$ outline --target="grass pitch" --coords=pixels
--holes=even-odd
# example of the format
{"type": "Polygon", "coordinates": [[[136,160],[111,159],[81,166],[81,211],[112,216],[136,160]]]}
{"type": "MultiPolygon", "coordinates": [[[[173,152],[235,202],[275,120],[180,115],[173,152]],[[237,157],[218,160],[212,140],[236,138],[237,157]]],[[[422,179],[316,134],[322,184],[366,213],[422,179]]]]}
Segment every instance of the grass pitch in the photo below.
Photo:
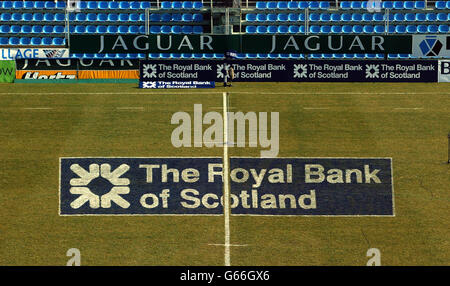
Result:
{"type": "MultiPolygon", "coordinates": [[[[366,250],[376,247],[381,251],[381,265],[450,265],[450,165],[446,164],[448,148],[447,135],[450,131],[450,84],[394,83],[235,83],[233,87],[204,90],[140,90],[133,84],[41,84],[0,84],[0,141],[0,265],[66,265],[66,250],[77,247],[81,252],[81,265],[224,265],[224,241],[224,217],[185,216],[181,217],[161,216],[126,217],[116,216],[75,217],[58,215],[59,157],[104,157],[223,156],[222,148],[176,148],[171,145],[170,136],[175,126],[170,124],[171,115],[178,111],[193,112],[193,103],[203,103],[203,111],[221,111],[223,90],[229,92],[231,111],[280,112],[280,157],[392,157],[396,217],[231,217],[231,244],[240,245],[231,247],[231,265],[366,265],[366,250]]],[[[259,156],[259,148],[229,148],[230,156],[259,156]]]]}

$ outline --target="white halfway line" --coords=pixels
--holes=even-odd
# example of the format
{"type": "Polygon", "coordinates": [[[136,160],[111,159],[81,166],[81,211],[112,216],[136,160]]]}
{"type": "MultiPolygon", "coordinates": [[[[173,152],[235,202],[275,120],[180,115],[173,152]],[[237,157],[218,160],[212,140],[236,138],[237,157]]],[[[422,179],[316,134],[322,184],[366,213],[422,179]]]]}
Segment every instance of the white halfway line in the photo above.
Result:
{"type": "Polygon", "coordinates": [[[224,241],[224,249],[225,247],[224,256],[224,262],[225,266],[231,266],[230,253],[230,209],[229,178],[228,145],[228,132],[227,134],[228,126],[228,121],[227,98],[227,93],[223,91],[223,138],[224,142],[223,149],[223,161],[224,195],[224,230],[225,236],[224,241]]]}

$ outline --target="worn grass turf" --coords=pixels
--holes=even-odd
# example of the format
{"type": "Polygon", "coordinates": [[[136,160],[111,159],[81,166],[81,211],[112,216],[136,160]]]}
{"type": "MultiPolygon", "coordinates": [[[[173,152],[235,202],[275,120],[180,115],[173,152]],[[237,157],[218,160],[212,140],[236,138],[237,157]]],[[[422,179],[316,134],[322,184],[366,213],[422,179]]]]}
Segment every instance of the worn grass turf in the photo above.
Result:
{"type": "MultiPolygon", "coordinates": [[[[59,157],[95,157],[222,156],[222,148],[173,148],[169,140],[174,126],[169,123],[172,113],[179,111],[193,112],[193,103],[202,103],[204,111],[220,111],[223,90],[230,92],[231,111],[274,111],[280,113],[280,157],[393,157],[396,217],[231,217],[231,243],[247,246],[231,247],[231,265],[366,265],[366,250],[374,247],[381,250],[381,265],[450,265],[450,165],[446,164],[448,148],[447,135],[450,131],[450,84],[294,83],[235,83],[233,88],[204,90],[139,90],[132,84],[0,84],[0,265],[66,265],[68,248],[80,248],[82,265],[224,265],[224,248],[216,245],[224,242],[223,217],[186,216],[182,217],[147,216],[141,217],[58,217],[58,185],[59,157]]],[[[259,148],[229,148],[230,156],[259,156],[259,148]]]]}

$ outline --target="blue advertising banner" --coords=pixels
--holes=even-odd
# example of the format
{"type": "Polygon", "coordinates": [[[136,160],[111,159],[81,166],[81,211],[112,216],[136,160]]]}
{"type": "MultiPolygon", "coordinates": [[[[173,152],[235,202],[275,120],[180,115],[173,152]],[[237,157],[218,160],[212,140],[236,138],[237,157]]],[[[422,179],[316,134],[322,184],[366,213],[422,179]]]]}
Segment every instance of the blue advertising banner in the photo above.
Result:
{"type": "Polygon", "coordinates": [[[141,61],[140,68],[140,81],[147,81],[190,81],[194,80],[223,82],[228,69],[233,66],[235,77],[233,81],[240,82],[437,82],[438,74],[438,63],[434,60],[328,60],[250,60],[229,59],[225,60],[157,60],[141,61]]]}
{"type": "Polygon", "coordinates": [[[140,81],[139,84],[139,88],[150,89],[157,89],[174,88],[178,89],[187,88],[214,88],[215,86],[215,82],[213,81],[197,81],[193,80],[195,81],[140,81]]]}
{"type": "MultiPolygon", "coordinates": [[[[237,158],[230,158],[230,206],[232,215],[353,216],[394,216],[394,207],[392,177],[392,162],[390,158],[237,158]]],[[[222,158],[60,158],[60,215],[223,215],[223,169],[222,158]]]]}

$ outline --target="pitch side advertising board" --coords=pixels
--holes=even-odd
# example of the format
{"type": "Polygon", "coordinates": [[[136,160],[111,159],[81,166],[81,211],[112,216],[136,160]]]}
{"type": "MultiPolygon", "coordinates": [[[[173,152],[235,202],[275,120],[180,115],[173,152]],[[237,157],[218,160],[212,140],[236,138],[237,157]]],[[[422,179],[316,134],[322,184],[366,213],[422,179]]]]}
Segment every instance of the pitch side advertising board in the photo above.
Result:
{"type": "Polygon", "coordinates": [[[59,58],[64,58],[69,57],[69,49],[54,48],[50,48],[46,49],[42,48],[0,48],[0,60],[4,60],[27,59],[35,59],[40,58],[44,59],[59,58]]]}
{"type": "Polygon", "coordinates": [[[439,67],[438,72],[439,76],[438,81],[441,82],[450,82],[450,60],[440,60],[438,66],[439,67]]]}
{"type": "Polygon", "coordinates": [[[413,56],[420,58],[450,58],[450,35],[439,35],[413,35],[412,52],[413,56]]]}
{"type": "Polygon", "coordinates": [[[229,186],[224,186],[222,158],[210,157],[204,158],[60,158],[60,215],[222,215],[224,187],[230,189],[231,215],[257,215],[276,216],[280,215],[329,216],[395,216],[392,177],[392,160],[388,158],[254,158],[230,157],[229,186]]]}
{"type": "Polygon", "coordinates": [[[223,81],[227,69],[233,66],[235,75],[234,81],[239,82],[437,82],[438,61],[428,60],[368,60],[364,61],[352,60],[206,60],[202,61],[188,60],[152,60],[148,61],[141,61],[140,70],[140,82],[157,81],[214,81],[219,82],[223,81]]]}

